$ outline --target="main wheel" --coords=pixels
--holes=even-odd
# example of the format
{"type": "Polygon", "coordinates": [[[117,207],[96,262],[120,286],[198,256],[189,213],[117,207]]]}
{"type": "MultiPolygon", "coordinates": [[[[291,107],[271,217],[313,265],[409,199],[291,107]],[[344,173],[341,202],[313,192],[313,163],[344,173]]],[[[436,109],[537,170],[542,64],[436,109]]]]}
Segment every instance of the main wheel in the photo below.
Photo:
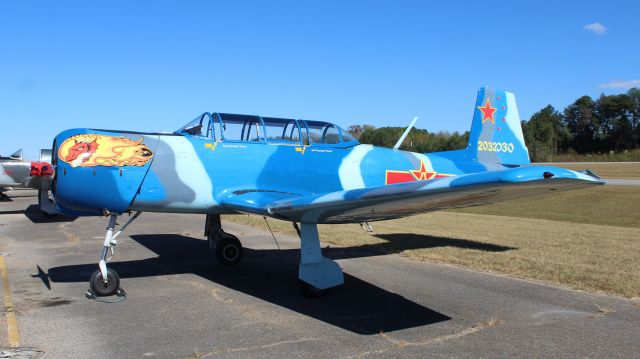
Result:
{"type": "Polygon", "coordinates": [[[216,247],[216,255],[218,260],[221,264],[230,266],[236,264],[240,261],[242,257],[243,251],[241,243],[235,236],[226,233],[220,240],[216,247]]]}
{"type": "Polygon", "coordinates": [[[323,296],[327,293],[328,289],[321,289],[317,288],[314,286],[299,279],[298,280],[298,285],[300,290],[303,295],[304,296],[308,298],[317,298],[323,296]]]}
{"type": "Polygon", "coordinates": [[[41,212],[45,217],[50,219],[55,218],[58,216],[56,213],[48,213],[44,211],[41,211],[41,212]]]}
{"type": "Polygon", "coordinates": [[[90,279],[90,286],[93,292],[98,296],[108,296],[116,294],[119,287],[120,280],[118,274],[113,269],[107,268],[107,280],[104,279],[100,270],[96,270],[92,275],[90,279]]]}

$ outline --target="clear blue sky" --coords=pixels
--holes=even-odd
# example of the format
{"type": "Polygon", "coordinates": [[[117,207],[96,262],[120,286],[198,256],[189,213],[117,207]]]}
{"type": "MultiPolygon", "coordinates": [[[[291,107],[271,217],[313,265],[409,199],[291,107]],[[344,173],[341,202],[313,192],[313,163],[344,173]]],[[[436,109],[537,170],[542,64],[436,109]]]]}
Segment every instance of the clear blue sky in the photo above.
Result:
{"type": "Polygon", "coordinates": [[[151,131],[174,130],[206,110],[333,121],[342,126],[367,123],[377,126],[404,126],[416,115],[421,116],[417,126],[432,131],[463,131],[469,128],[477,88],[486,85],[515,92],[523,120],[549,103],[561,109],[580,96],[624,92],[628,86],[640,83],[640,31],[637,23],[640,6],[638,1],[481,1],[459,2],[437,1],[267,1],[255,2],[233,1],[77,1],[5,1],[0,3],[0,154],[6,155],[23,146],[26,157],[35,158],[39,148],[50,147],[54,135],[70,127],[91,127],[151,131]]]}

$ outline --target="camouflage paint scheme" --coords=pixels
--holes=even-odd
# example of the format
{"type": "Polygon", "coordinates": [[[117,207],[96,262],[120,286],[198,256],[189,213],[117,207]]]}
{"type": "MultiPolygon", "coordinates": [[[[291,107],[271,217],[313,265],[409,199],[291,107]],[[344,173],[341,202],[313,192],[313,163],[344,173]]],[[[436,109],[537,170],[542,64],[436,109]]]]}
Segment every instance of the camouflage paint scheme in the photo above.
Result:
{"type": "MultiPolygon", "coordinates": [[[[56,169],[54,195],[59,210],[66,214],[100,215],[105,209],[111,212],[146,211],[195,213],[217,213],[246,212],[295,221],[314,223],[342,223],[389,219],[437,209],[481,204],[521,195],[529,195],[554,189],[571,188],[600,183],[594,178],[585,174],[555,167],[530,166],[513,93],[483,88],[479,90],[468,147],[462,150],[425,154],[382,148],[350,141],[334,144],[304,144],[279,141],[230,141],[212,137],[204,138],[183,133],[158,134],[86,129],[65,130],[55,138],[58,145],[77,135],[98,135],[117,138],[127,138],[132,143],[143,144],[150,152],[148,161],[137,165],[75,166],[62,160],[55,147],[53,151],[56,169]],[[387,184],[389,179],[411,182],[387,184]],[[543,179],[545,172],[553,173],[553,178],[543,179]]],[[[213,115],[213,126],[220,126],[213,115]]]]}
{"type": "MultiPolygon", "coordinates": [[[[555,167],[531,166],[513,94],[481,88],[478,93],[468,147],[462,150],[423,154],[359,144],[338,127],[322,122],[206,113],[174,134],[157,134],[88,129],[72,129],[60,133],[54,141],[53,156],[55,173],[51,184],[57,210],[67,215],[97,215],[112,213],[99,265],[100,275],[92,278],[107,278],[106,255],[113,244],[111,240],[116,214],[132,211],[144,211],[216,214],[241,212],[261,215],[300,223],[301,249],[299,279],[317,291],[343,284],[343,274],[337,262],[322,256],[316,224],[326,223],[353,223],[397,218],[428,211],[490,203],[521,196],[547,193],[551,190],[578,188],[602,183],[595,178],[582,173],[555,167]],[[233,118],[245,119],[240,138],[231,141],[233,118]],[[296,136],[285,136],[289,123],[297,131],[296,136]],[[312,137],[314,126],[321,126],[321,137],[312,137]]],[[[225,243],[214,248],[227,248],[225,243]]]]}

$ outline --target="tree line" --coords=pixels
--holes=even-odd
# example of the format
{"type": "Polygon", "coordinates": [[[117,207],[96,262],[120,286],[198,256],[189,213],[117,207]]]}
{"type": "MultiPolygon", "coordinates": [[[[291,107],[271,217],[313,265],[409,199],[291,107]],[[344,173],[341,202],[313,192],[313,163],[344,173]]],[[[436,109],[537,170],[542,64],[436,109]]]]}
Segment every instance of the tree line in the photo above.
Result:
{"type": "MultiPolygon", "coordinates": [[[[399,149],[421,153],[430,152],[447,151],[466,147],[469,135],[468,131],[461,134],[457,132],[450,133],[444,132],[431,133],[423,129],[412,128],[399,149]]],[[[394,146],[405,130],[405,128],[399,127],[388,127],[376,128],[371,125],[353,125],[346,130],[362,143],[391,148],[394,146]]]]}
{"type": "MultiPolygon", "coordinates": [[[[640,149],[640,89],[632,88],[626,93],[614,95],[602,95],[595,100],[588,96],[580,97],[560,112],[550,105],[533,114],[528,121],[522,121],[523,132],[532,161],[551,161],[560,156],[565,156],[620,153],[640,149]]],[[[423,153],[454,150],[466,148],[470,132],[459,133],[440,132],[434,133],[413,127],[400,149],[423,153]]],[[[405,130],[401,127],[388,127],[376,128],[371,125],[352,125],[347,130],[362,143],[392,148],[405,130]]]]}
{"type": "Polygon", "coordinates": [[[533,114],[529,121],[523,123],[523,129],[525,138],[532,160],[541,161],[551,161],[556,155],[587,154],[606,154],[639,149],[640,142],[640,89],[632,88],[626,94],[608,95],[603,94],[595,100],[588,96],[583,96],[579,98],[561,112],[550,105],[533,114]]]}

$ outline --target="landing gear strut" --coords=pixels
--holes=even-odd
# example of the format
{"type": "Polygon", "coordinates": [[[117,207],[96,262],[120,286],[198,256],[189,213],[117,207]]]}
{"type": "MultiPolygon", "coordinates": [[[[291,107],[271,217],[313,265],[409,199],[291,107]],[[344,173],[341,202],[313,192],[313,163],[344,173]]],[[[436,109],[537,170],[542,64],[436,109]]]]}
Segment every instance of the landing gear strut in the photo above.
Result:
{"type": "Polygon", "coordinates": [[[54,204],[50,198],[49,195],[48,182],[43,179],[42,182],[41,187],[38,192],[38,201],[39,207],[43,215],[48,218],[53,218],[57,216],[58,212],[57,212],[54,204]]]}
{"type": "Polygon", "coordinates": [[[216,257],[221,264],[231,266],[239,263],[242,258],[243,252],[242,244],[237,237],[224,231],[221,225],[220,215],[207,215],[205,227],[205,236],[207,237],[209,250],[215,253],[216,257]]]}
{"type": "Polygon", "coordinates": [[[116,271],[110,268],[107,268],[107,264],[111,259],[115,253],[114,249],[117,244],[116,238],[142,213],[137,211],[122,227],[115,235],[113,232],[116,226],[117,214],[110,214],[103,247],[98,265],[99,269],[94,272],[90,279],[90,287],[92,292],[97,296],[108,296],[116,294],[120,288],[120,278],[116,271]],[[112,256],[107,257],[110,251],[112,256]]]}
{"type": "MultiPolygon", "coordinates": [[[[294,226],[301,240],[301,248],[298,281],[301,292],[308,297],[319,297],[326,293],[328,289],[344,283],[344,276],[341,268],[336,262],[322,255],[317,227],[317,224],[302,221],[299,226],[294,221],[294,226]]],[[[215,254],[219,262],[224,265],[236,265],[242,257],[242,246],[237,237],[224,231],[221,226],[220,215],[206,215],[205,234],[208,241],[209,250],[215,254]]]]}
{"type": "Polygon", "coordinates": [[[322,255],[317,227],[318,224],[302,222],[300,228],[294,221],[294,226],[301,240],[301,250],[298,281],[300,290],[307,297],[318,297],[324,295],[329,288],[344,284],[344,278],[342,270],[336,262],[322,255]]]}

